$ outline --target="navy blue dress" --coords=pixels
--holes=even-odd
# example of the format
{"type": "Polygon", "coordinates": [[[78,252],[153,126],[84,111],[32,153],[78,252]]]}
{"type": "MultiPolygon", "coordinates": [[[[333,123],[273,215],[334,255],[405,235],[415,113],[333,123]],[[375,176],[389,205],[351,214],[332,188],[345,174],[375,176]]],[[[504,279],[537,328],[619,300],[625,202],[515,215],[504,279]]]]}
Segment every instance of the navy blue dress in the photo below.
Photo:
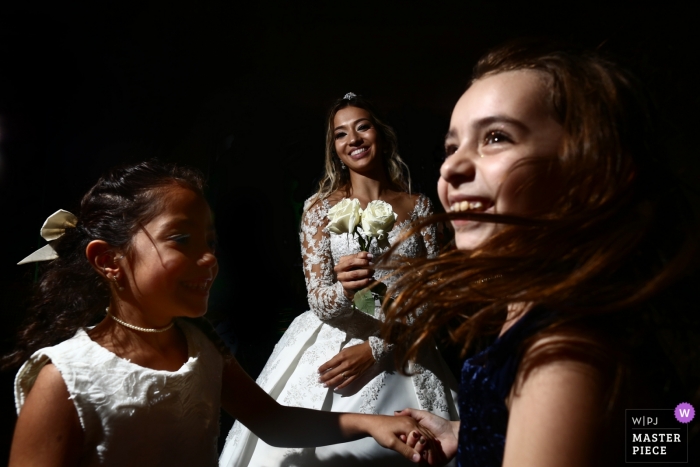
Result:
{"type": "Polygon", "coordinates": [[[533,309],[526,314],[491,345],[481,352],[465,361],[462,369],[459,393],[460,419],[459,440],[457,463],[459,467],[498,467],[502,466],[508,417],[508,411],[505,401],[511,390],[522,355],[518,345],[545,325],[547,316],[542,309],[533,309]]]}

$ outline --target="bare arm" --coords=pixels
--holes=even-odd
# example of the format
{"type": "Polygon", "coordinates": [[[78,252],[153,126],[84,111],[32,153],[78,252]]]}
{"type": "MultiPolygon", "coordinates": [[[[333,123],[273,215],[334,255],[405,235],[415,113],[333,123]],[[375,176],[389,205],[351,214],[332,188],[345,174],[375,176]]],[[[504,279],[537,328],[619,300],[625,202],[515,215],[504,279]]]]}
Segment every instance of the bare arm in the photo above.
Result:
{"type": "Polygon", "coordinates": [[[532,371],[517,392],[512,392],[503,466],[507,467],[516,466],[521,467],[536,466],[540,467],[557,466],[580,467],[598,465],[594,458],[598,439],[597,435],[602,427],[602,414],[605,409],[603,379],[597,370],[589,365],[573,361],[560,361],[541,366],[532,371]]]}
{"type": "Polygon", "coordinates": [[[322,446],[372,436],[382,446],[396,451],[415,462],[420,461],[420,455],[401,440],[401,436],[406,437],[413,431],[423,431],[411,417],[396,417],[347,413],[326,412],[280,405],[259,387],[238,364],[234,359],[226,364],[223,375],[222,396],[222,407],[247,427],[265,442],[273,446],[298,447],[322,446]]]}
{"type": "Polygon", "coordinates": [[[9,467],[30,467],[34,466],[51,467],[77,466],[82,452],[83,434],[76,409],[72,401],[65,384],[58,370],[51,364],[47,364],[39,373],[34,385],[28,395],[19,415],[13,437],[9,463],[9,467]]]}

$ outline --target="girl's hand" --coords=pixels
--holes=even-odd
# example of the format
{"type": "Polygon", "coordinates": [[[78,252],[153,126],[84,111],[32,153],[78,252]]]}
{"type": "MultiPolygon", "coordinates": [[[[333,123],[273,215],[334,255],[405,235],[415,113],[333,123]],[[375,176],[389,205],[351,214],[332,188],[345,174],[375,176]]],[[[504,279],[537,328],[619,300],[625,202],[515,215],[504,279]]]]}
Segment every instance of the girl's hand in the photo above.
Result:
{"type": "Polygon", "coordinates": [[[421,461],[420,453],[403,442],[412,432],[419,431],[423,437],[431,437],[427,429],[420,426],[417,421],[409,417],[330,412],[281,405],[273,399],[249,377],[235,360],[235,358],[225,363],[222,375],[222,407],[241,422],[266,443],[276,447],[307,447],[334,444],[355,440],[370,435],[382,446],[393,450],[416,463],[421,461]]]}
{"type": "Polygon", "coordinates": [[[371,421],[368,426],[367,431],[380,445],[386,448],[391,449],[401,454],[408,459],[416,463],[421,462],[424,446],[432,446],[436,440],[433,434],[426,428],[418,424],[416,420],[410,417],[398,416],[392,417],[388,416],[377,415],[371,416],[371,421]],[[414,439],[413,446],[409,445],[405,440],[414,439]]]}
{"type": "Polygon", "coordinates": [[[401,411],[394,412],[396,416],[409,416],[421,424],[421,426],[428,429],[435,439],[432,443],[430,437],[425,438],[412,433],[406,440],[407,445],[417,450],[429,465],[444,465],[457,454],[459,422],[452,422],[443,418],[426,411],[408,408],[401,411]],[[422,442],[428,439],[428,443],[422,442]]]}
{"type": "Polygon", "coordinates": [[[370,342],[366,341],[361,344],[348,347],[342,350],[330,360],[319,367],[319,380],[325,387],[341,389],[350,384],[364,372],[372,366],[375,362],[369,343],[370,342]]]}
{"type": "Polygon", "coordinates": [[[373,281],[373,270],[371,269],[373,256],[367,252],[360,252],[353,255],[349,255],[341,257],[338,264],[333,268],[338,282],[342,284],[345,296],[351,300],[354,296],[355,292],[369,286],[373,281]]]}

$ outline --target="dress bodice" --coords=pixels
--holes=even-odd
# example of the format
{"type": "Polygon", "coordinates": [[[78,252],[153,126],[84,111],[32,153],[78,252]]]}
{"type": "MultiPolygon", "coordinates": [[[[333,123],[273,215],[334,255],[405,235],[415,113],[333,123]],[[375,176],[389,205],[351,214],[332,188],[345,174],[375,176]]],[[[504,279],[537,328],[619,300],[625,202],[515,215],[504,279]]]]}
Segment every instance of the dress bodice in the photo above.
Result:
{"type": "MultiPolygon", "coordinates": [[[[436,255],[434,239],[430,238],[435,234],[431,231],[421,235],[414,235],[402,242],[396,250],[396,254],[407,257],[416,257],[428,255],[432,256],[436,255]]],[[[395,224],[388,235],[389,244],[393,245],[399,236],[412,222],[433,214],[433,209],[427,197],[421,194],[408,218],[402,222],[395,224]]],[[[336,235],[330,235],[330,241],[333,263],[337,264],[342,256],[355,254],[360,252],[359,243],[348,233],[336,235]]],[[[376,241],[372,241],[369,252],[376,256],[385,252],[388,248],[382,248],[378,246],[376,241]]],[[[324,218],[331,206],[328,201],[324,199],[324,218]]]]}
{"type": "MultiPolygon", "coordinates": [[[[359,242],[349,234],[331,234],[325,229],[328,223],[327,214],[332,206],[326,198],[309,207],[311,199],[305,203],[305,213],[302,223],[300,235],[303,262],[310,307],[320,319],[330,319],[352,313],[351,303],[344,295],[342,286],[336,279],[333,269],[342,256],[360,253],[359,242]]],[[[435,256],[438,250],[435,225],[425,227],[420,233],[405,240],[396,250],[396,254],[408,257],[435,256]]],[[[433,214],[432,202],[425,196],[419,194],[413,209],[405,221],[395,224],[388,235],[389,244],[393,244],[401,234],[412,222],[433,214]]],[[[376,256],[389,249],[378,247],[376,241],[372,241],[369,251],[376,256]]],[[[376,270],[374,277],[381,281],[390,271],[376,270]]],[[[395,279],[389,278],[384,281],[388,287],[395,279]]]]}
{"type": "MultiPolygon", "coordinates": [[[[360,252],[359,242],[349,234],[331,234],[326,228],[329,222],[327,215],[332,206],[327,199],[313,202],[313,198],[306,201],[300,236],[304,269],[310,309],[320,320],[350,319],[355,311],[350,300],[345,296],[342,285],[335,277],[334,268],[342,257],[360,252]]],[[[408,257],[417,257],[422,255],[435,256],[438,250],[435,225],[430,225],[423,228],[420,232],[403,241],[396,250],[396,254],[408,257]]],[[[415,205],[405,221],[395,224],[388,234],[389,245],[393,244],[410,224],[433,213],[432,202],[422,194],[417,197],[415,205]]],[[[391,347],[375,335],[368,339],[373,355],[377,361],[389,353],[391,347]]],[[[388,276],[389,270],[375,270],[374,277],[389,286],[397,279],[393,276],[388,276]]],[[[376,256],[386,251],[390,247],[380,248],[375,241],[371,241],[369,252],[376,256]]],[[[384,315],[378,302],[375,307],[374,318],[382,320],[384,315]]]]}
{"type": "MultiPolygon", "coordinates": [[[[436,256],[435,244],[431,230],[423,235],[416,234],[403,241],[397,248],[394,254],[406,257],[436,256]]],[[[359,242],[351,235],[346,233],[337,235],[330,234],[330,244],[333,264],[337,264],[342,256],[352,255],[360,252],[359,242]]],[[[419,200],[410,214],[410,217],[402,222],[395,224],[388,235],[389,244],[394,245],[398,238],[411,223],[421,218],[432,214],[432,208],[426,198],[423,200],[419,200]]],[[[374,277],[389,286],[395,282],[396,276],[385,277],[391,271],[379,269],[375,271],[374,277]]],[[[373,240],[368,251],[375,256],[380,255],[389,249],[389,247],[382,248],[373,240]]],[[[329,204],[325,199],[324,203],[329,204]]]]}
{"type": "Polygon", "coordinates": [[[457,458],[459,467],[496,467],[502,465],[505,445],[505,438],[508,421],[508,411],[506,400],[512,388],[522,356],[520,343],[545,325],[547,315],[539,308],[533,308],[524,315],[489,347],[464,362],[459,389],[459,406],[460,414],[459,443],[457,458]]]}
{"type": "Polygon", "coordinates": [[[178,325],[186,336],[189,358],[178,371],[161,371],[143,367],[121,358],[90,339],[86,332],[80,329],[74,337],[52,347],[48,347],[35,352],[20,369],[15,380],[15,395],[18,414],[42,367],[50,362],[58,369],[76,408],[85,439],[81,466],[121,466],[125,465],[180,466],[192,465],[213,466],[217,464],[217,446],[222,367],[222,358],[214,346],[197,327],[179,319],[178,325]]]}

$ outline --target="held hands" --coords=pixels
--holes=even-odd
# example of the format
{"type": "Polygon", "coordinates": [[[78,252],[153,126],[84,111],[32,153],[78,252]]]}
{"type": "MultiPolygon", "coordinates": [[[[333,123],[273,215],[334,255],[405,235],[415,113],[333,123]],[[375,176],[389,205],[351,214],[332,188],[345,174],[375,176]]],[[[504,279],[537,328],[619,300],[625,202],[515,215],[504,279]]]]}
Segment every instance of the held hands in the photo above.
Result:
{"type": "Polygon", "coordinates": [[[403,409],[405,410],[395,412],[395,416],[409,416],[419,423],[422,428],[432,435],[427,437],[412,433],[405,439],[407,446],[415,449],[429,465],[443,465],[450,461],[457,454],[459,422],[452,422],[443,418],[426,411],[414,409],[403,409]]]}
{"type": "Polygon", "coordinates": [[[369,342],[366,341],[361,344],[348,347],[342,350],[330,360],[319,367],[319,380],[325,387],[341,389],[351,383],[374,364],[375,360],[372,354],[369,342]]]}
{"type": "Polygon", "coordinates": [[[351,300],[354,296],[355,292],[369,286],[373,281],[373,270],[371,270],[373,255],[367,252],[360,252],[356,254],[344,256],[340,258],[338,264],[333,268],[338,282],[342,284],[345,296],[351,300]]]}
{"type": "Polygon", "coordinates": [[[427,461],[427,458],[422,453],[428,451],[428,447],[433,446],[437,441],[432,433],[428,429],[420,425],[414,418],[403,416],[395,416],[371,415],[371,420],[367,432],[383,447],[394,450],[408,459],[415,463],[427,461]]]}

